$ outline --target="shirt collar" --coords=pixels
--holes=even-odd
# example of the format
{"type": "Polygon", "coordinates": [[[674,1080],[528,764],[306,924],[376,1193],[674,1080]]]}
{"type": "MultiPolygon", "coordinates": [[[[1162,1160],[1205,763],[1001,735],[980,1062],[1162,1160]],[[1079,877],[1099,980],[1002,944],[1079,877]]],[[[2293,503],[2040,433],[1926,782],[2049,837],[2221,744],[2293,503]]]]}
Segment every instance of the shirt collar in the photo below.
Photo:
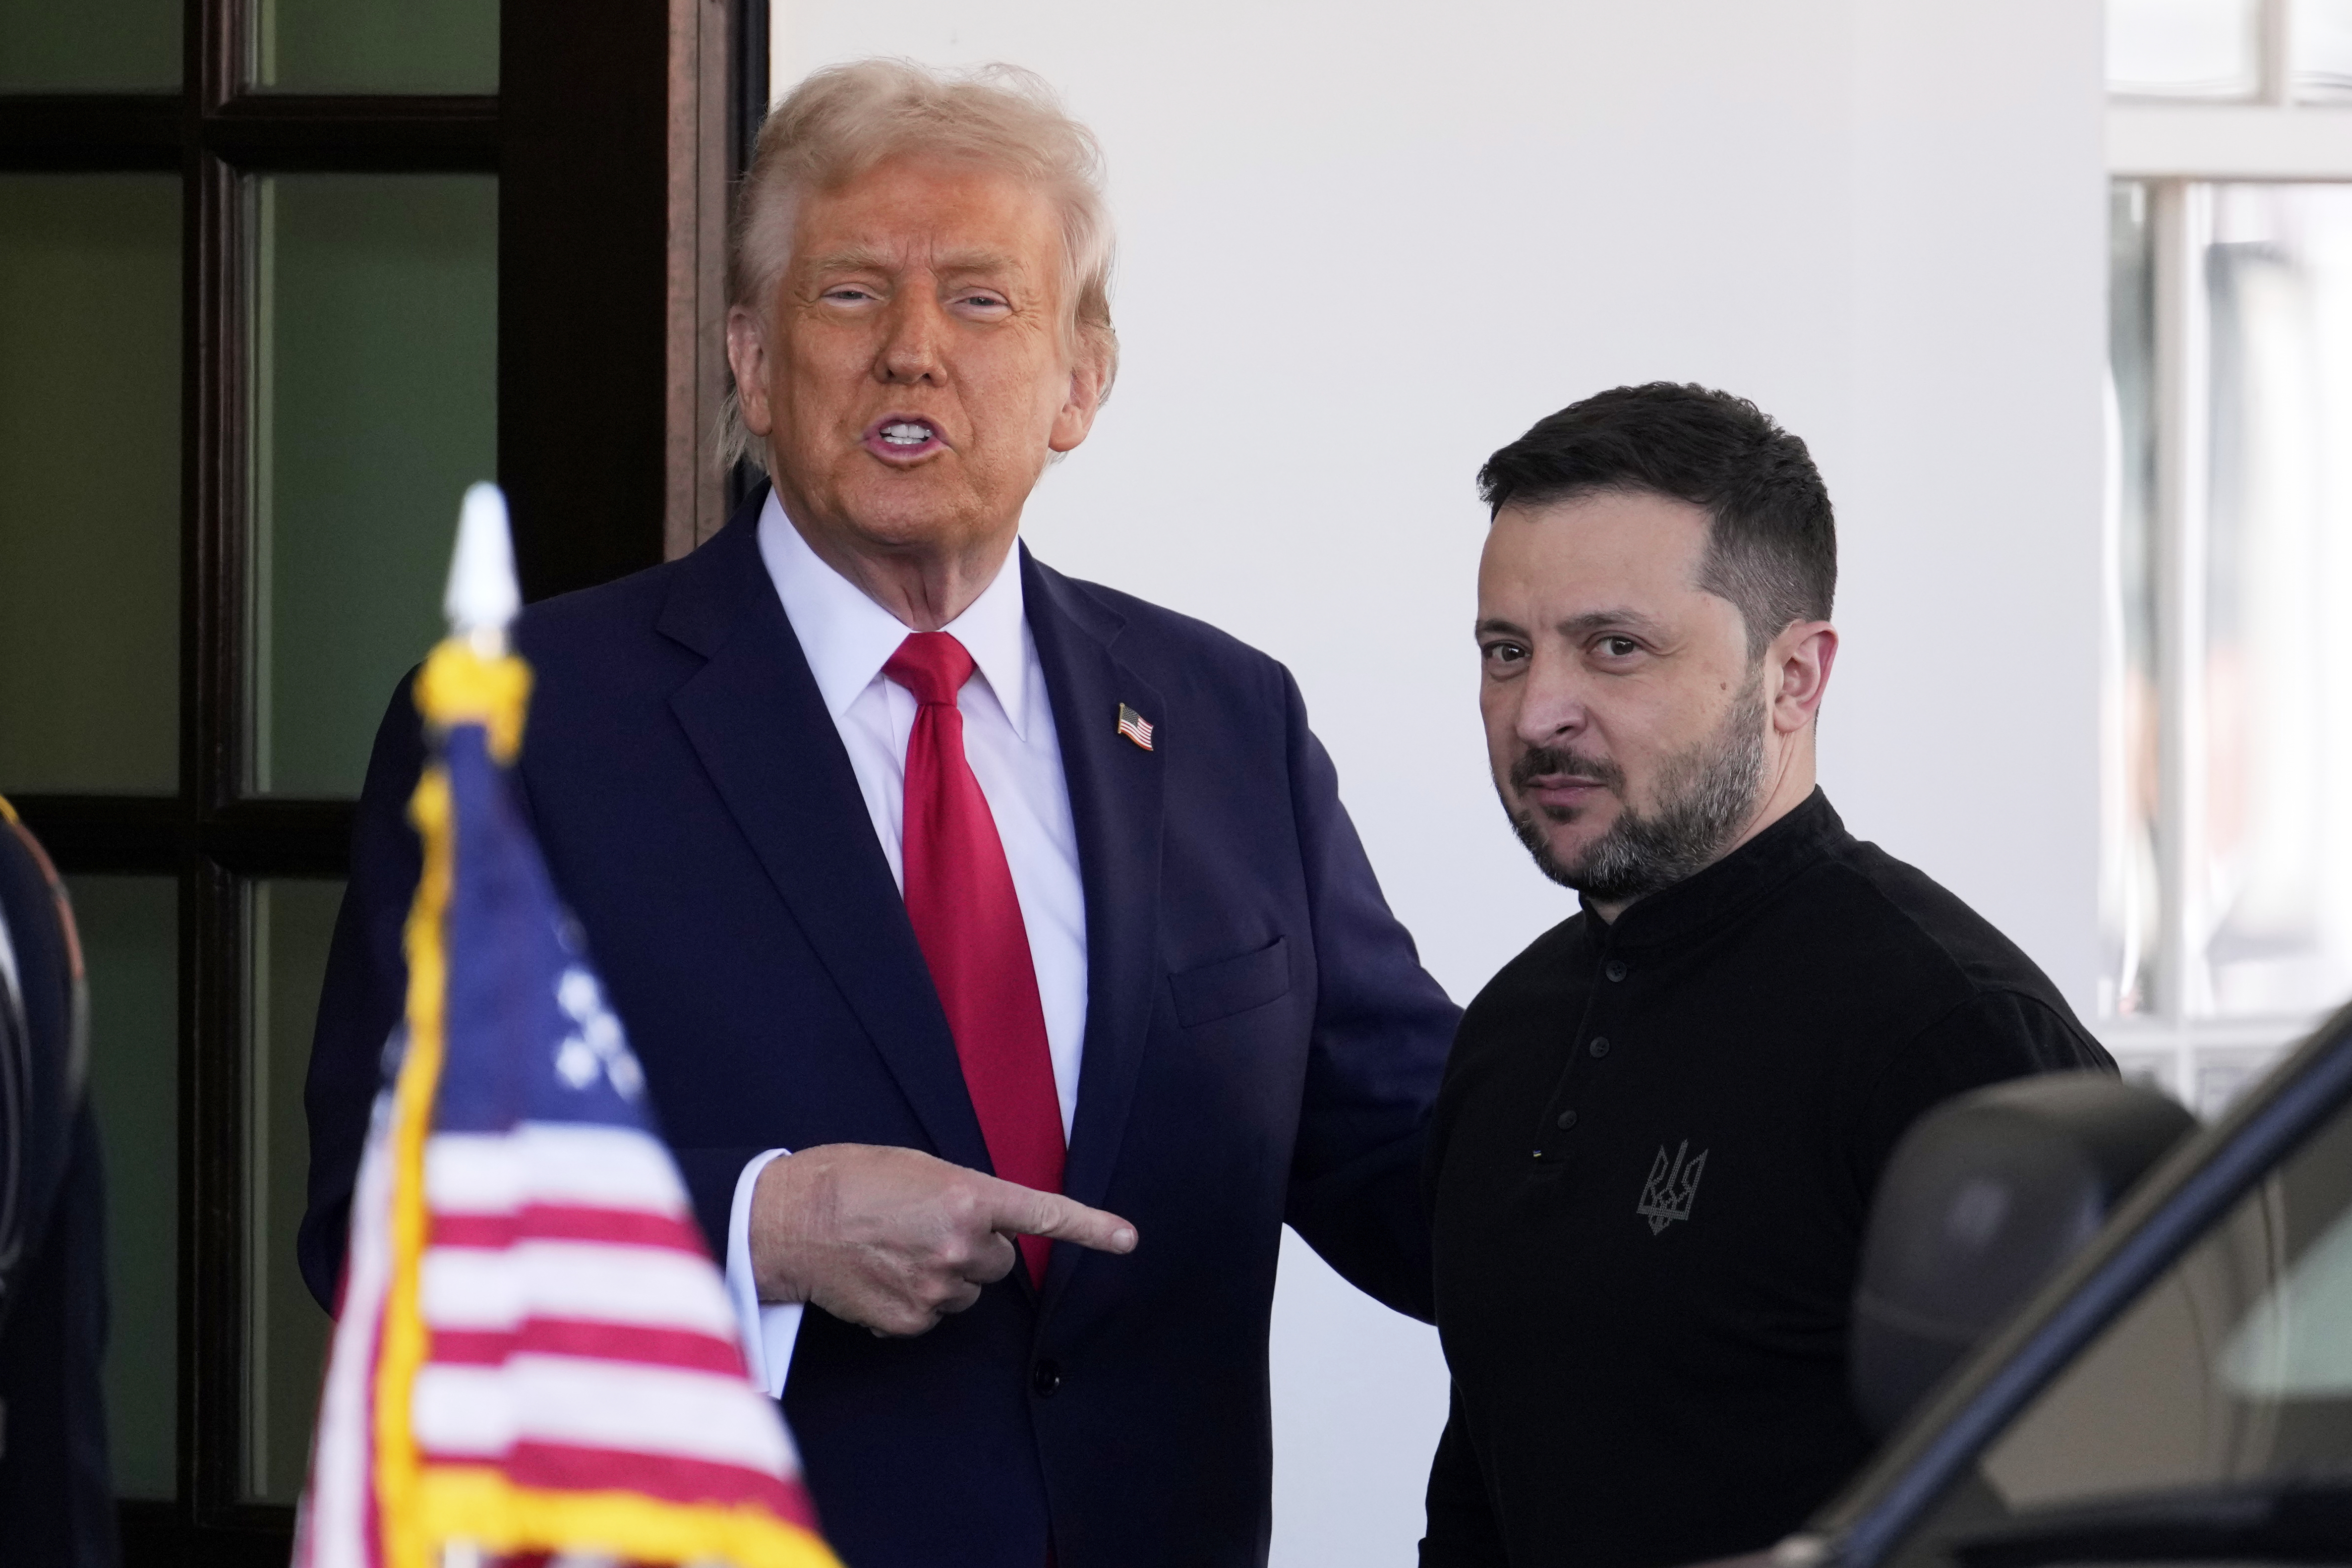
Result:
{"type": "Polygon", "coordinates": [[[1618,948],[1656,948],[1697,936],[1740,915],[1798,873],[1853,841],[1819,786],[1803,802],[1729,854],[1678,883],[1641,899],[1623,910],[1613,924],[1602,922],[1584,902],[1588,928],[1594,941],[1618,948]]]}
{"type": "MultiPolygon", "coordinates": [[[[772,488],[759,517],[757,538],[761,554],[833,720],[839,723],[849,706],[874,682],[911,630],[816,555],[785,514],[772,488]]],[[[1028,664],[1024,591],[1017,549],[1009,551],[992,583],[944,630],[956,637],[971,655],[1016,733],[1027,739],[1028,664]]]]}

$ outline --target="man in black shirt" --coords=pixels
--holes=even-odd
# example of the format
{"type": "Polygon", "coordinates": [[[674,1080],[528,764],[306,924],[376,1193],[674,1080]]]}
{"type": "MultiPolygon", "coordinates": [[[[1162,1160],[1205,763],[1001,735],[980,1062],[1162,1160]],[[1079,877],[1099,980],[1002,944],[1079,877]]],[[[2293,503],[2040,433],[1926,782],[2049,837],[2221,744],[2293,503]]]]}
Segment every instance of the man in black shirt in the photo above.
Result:
{"type": "Polygon", "coordinates": [[[2032,961],[1948,891],[1846,831],[1814,781],[1814,721],[1838,645],[1829,617],[1836,565],[1830,501],[1804,446],[1743,400],[1663,383],[1603,393],[1548,418],[1488,461],[1480,486],[1495,515],[1478,583],[1483,706],[1497,792],[1540,868],[1581,894],[1582,912],[1542,936],[1489,983],[1461,1022],[1427,1145],[1439,1327],[1454,1380],[1453,1407],[1431,1477],[1423,1564],[1657,1568],[1764,1548],[1798,1525],[1864,1459],[1872,1445],[1845,1389],[1845,1336],[1867,1204],[1891,1147],[1917,1115],[1954,1092],[2031,1072],[2114,1066],[2032,961]]]}

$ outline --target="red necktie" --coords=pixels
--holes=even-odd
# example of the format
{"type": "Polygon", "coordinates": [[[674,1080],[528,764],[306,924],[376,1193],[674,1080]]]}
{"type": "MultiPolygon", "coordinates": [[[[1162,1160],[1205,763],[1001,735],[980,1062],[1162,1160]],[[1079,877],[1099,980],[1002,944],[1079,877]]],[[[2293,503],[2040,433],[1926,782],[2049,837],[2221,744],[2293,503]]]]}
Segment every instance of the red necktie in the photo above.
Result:
{"type": "MultiPolygon", "coordinates": [[[[968,1090],[997,1177],[1035,1189],[1059,1192],[1066,1151],[1052,1063],[1031,953],[1006,857],[985,798],[967,761],[957,695],[976,667],[968,651],[948,632],[910,633],[885,666],[882,674],[914,695],[919,704],[906,758],[902,838],[905,904],[949,1022],[968,1090]]],[[[1042,1284],[1051,1245],[1045,1238],[1023,1236],[1017,1241],[1033,1281],[1042,1284]]]]}

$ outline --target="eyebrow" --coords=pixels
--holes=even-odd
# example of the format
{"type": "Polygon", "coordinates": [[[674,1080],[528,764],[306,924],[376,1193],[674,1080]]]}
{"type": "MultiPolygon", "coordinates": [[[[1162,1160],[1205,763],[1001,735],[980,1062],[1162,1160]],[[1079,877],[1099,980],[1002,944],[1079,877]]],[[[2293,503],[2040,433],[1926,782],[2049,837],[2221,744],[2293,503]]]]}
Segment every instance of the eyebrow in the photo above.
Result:
{"type": "Polygon", "coordinates": [[[887,270],[887,264],[881,253],[869,247],[853,246],[808,258],[798,265],[813,271],[859,270],[887,270]]]}
{"type": "Polygon", "coordinates": [[[1559,622],[1554,629],[1560,634],[1573,641],[1604,630],[1620,628],[1656,634],[1664,630],[1663,623],[1654,617],[1633,609],[1621,608],[1588,612],[1559,622]]]}
{"type": "MultiPolygon", "coordinates": [[[[1621,628],[1658,635],[1664,631],[1664,623],[1652,616],[1630,608],[1619,608],[1580,614],[1558,623],[1553,630],[1566,638],[1576,641],[1605,629],[1621,628]]],[[[1527,630],[1516,622],[1490,617],[1475,622],[1474,635],[1493,634],[1528,636],[1527,630]]]]}
{"type": "Polygon", "coordinates": [[[933,270],[940,273],[1003,271],[1020,272],[1023,268],[1020,258],[1009,253],[977,250],[948,253],[936,259],[933,270]]]}
{"type": "MultiPolygon", "coordinates": [[[[865,270],[890,271],[894,263],[881,252],[868,246],[854,246],[812,257],[801,264],[811,271],[865,270]]],[[[1003,252],[976,250],[949,253],[935,259],[932,269],[940,274],[1022,270],[1018,258],[1003,252]]]]}

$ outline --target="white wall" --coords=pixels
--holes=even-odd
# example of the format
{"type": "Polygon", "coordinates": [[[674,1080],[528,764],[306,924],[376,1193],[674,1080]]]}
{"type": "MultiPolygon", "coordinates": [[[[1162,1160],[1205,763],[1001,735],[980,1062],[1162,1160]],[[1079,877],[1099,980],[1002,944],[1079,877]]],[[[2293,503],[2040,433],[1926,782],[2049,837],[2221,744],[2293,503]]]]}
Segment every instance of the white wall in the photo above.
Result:
{"type": "MultiPolygon", "coordinates": [[[[2095,617],[2104,226],[2098,6],[2094,0],[2006,0],[1925,7],[1887,0],[1189,0],[1189,4],[777,0],[777,86],[822,62],[885,52],[950,65],[1004,58],[1045,74],[1106,142],[1123,248],[1115,305],[1125,352],[1121,384],[1088,444],[1045,480],[1025,528],[1043,559],[1210,620],[1285,660],[1297,674],[1390,897],[1442,982],[1465,1001],[1501,962],[1574,905],[1527,867],[1483,772],[1469,625],[1483,519],[1471,478],[1485,455],[1546,413],[1604,386],[1665,377],[1748,394],[1811,443],[1841,513],[1843,646],[1824,722],[1824,780],[1851,826],[1944,880],[2018,939],[2087,1012],[2094,970],[2095,617]]],[[[1425,1469],[1445,1401],[1433,1334],[1359,1298],[1291,1238],[1276,1315],[1276,1565],[1411,1563],[1425,1469]]]]}

